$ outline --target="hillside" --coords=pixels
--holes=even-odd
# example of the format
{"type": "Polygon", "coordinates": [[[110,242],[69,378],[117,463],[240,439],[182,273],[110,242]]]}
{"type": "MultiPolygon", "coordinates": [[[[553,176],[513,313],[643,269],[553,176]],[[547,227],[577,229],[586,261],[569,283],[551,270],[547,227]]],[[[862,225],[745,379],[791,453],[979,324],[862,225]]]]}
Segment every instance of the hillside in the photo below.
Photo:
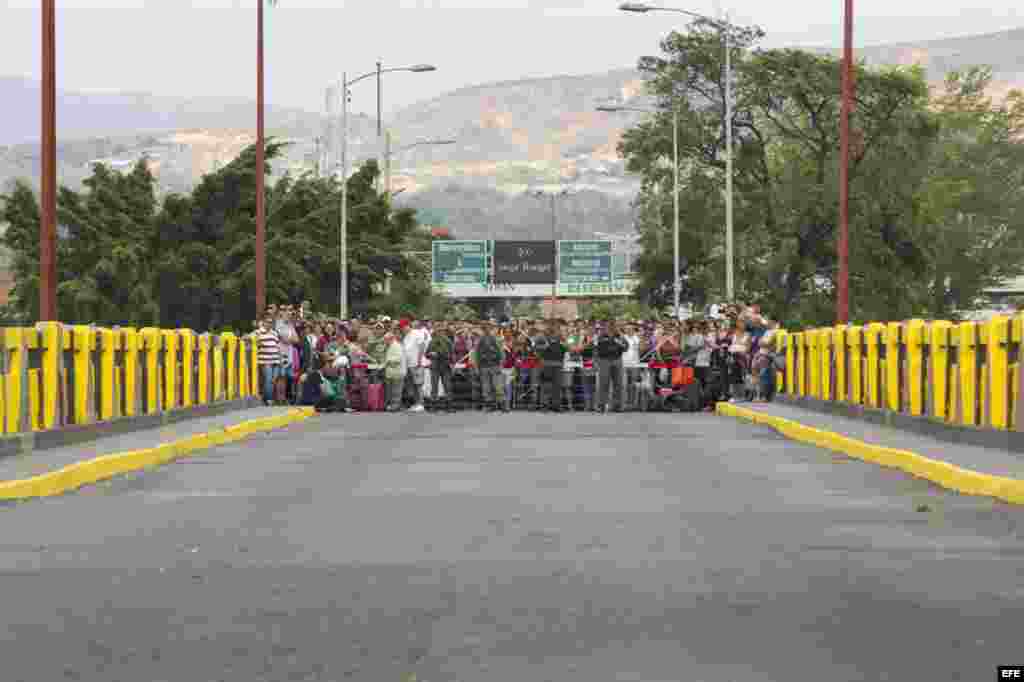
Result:
{"type": "MultiPolygon", "coordinates": [[[[993,96],[1001,96],[1013,88],[1024,89],[1024,54],[1019,47],[1024,44],[1024,28],[1014,30],[915,43],[898,43],[880,46],[873,46],[856,51],[856,57],[864,60],[869,66],[892,65],[907,66],[920,63],[925,69],[931,82],[940,82],[947,73],[979,65],[990,66],[993,70],[994,80],[992,91],[993,96]]],[[[820,51],[839,56],[840,50],[836,49],[824,49],[820,51]]]]}
{"type": "MultiPolygon", "coordinates": [[[[173,130],[198,128],[219,129],[243,129],[255,127],[255,106],[249,98],[217,97],[201,97],[193,98],[167,97],[146,93],[80,93],[59,91],[57,95],[57,118],[60,137],[64,140],[146,133],[158,133],[173,130]]],[[[38,141],[40,120],[40,83],[25,78],[0,76],[0,102],[4,102],[4,113],[0,133],[0,146],[18,145],[38,141]]],[[[319,114],[300,110],[268,106],[266,114],[268,127],[290,135],[316,129],[321,118],[319,114]]]]}
{"type": "MultiPolygon", "coordinates": [[[[447,222],[457,235],[484,236],[500,233],[542,238],[550,234],[550,207],[522,195],[527,188],[572,186],[579,194],[563,203],[558,225],[569,234],[627,230],[631,222],[629,201],[638,188],[638,179],[626,175],[615,148],[623,130],[638,121],[642,114],[603,114],[595,111],[596,105],[611,98],[629,100],[643,94],[643,79],[633,68],[605,73],[490,83],[457,89],[401,110],[386,123],[394,135],[394,149],[425,139],[455,138],[456,145],[422,146],[393,155],[392,187],[406,189],[401,198],[404,204],[430,210],[431,220],[447,222]]],[[[101,158],[127,163],[149,152],[164,191],[186,191],[199,177],[225,163],[254,139],[253,102],[241,98],[170,98],[145,94],[83,95],[62,92],[59,102],[60,147],[58,152],[62,182],[74,186],[89,172],[89,161],[101,158]]],[[[856,53],[870,65],[922,63],[931,81],[938,82],[951,70],[979,64],[992,66],[996,81],[992,94],[1003,94],[1012,87],[1024,87],[1024,29],[992,34],[866,48],[856,53]]],[[[269,106],[268,132],[294,142],[274,172],[302,172],[315,167],[319,138],[326,135],[323,115],[269,106]]],[[[0,143],[33,138],[38,123],[39,87],[22,79],[0,78],[0,97],[7,113],[0,129],[0,143]]],[[[13,177],[38,178],[38,151],[34,143],[0,147],[0,184],[13,177]]],[[[353,164],[376,154],[375,123],[363,115],[351,117],[350,151],[353,164]]]]}

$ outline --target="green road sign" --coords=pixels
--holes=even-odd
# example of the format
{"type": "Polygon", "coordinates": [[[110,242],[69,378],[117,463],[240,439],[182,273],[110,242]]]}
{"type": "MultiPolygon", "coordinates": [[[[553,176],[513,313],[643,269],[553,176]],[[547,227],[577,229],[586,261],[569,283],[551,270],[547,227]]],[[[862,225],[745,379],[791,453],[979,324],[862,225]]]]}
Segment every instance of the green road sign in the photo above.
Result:
{"type": "Polygon", "coordinates": [[[558,279],[559,283],[612,283],[612,245],[610,241],[559,241],[559,268],[558,279]]]}
{"type": "Polygon", "coordinates": [[[484,283],[488,281],[488,242],[484,240],[462,241],[451,241],[445,240],[432,242],[432,280],[433,284],[484,283]]]}

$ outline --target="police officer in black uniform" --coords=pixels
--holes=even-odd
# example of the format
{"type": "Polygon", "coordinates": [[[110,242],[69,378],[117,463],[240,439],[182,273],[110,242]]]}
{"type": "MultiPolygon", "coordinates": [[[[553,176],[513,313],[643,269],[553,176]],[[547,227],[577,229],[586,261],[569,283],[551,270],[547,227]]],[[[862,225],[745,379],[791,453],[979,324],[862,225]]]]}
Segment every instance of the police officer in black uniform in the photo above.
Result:
{"type": "Polygon", "coordinates": [[[558,323],[550,320],[546,335],[535,337],[532,341],[533,348],[542,362],[540,395],[547,395],[547,409],[553,412],[562,412],[562,401],[564,366],[564,357],[568,349],[562,337],[558,323]]]}
{"type": "Polygon", "coordinates": [[[599,411],[608,412],[613,405],[616,412],[622,412],[623,377],[624,373],[622,357],[629,347],[628,341],[620,334],[616,323],[612,321],[599,337],[595,349],[598,367],[598,392],[596,403],[599,411]],[[610,381],[612,400],[608,395],[610,381]]]}

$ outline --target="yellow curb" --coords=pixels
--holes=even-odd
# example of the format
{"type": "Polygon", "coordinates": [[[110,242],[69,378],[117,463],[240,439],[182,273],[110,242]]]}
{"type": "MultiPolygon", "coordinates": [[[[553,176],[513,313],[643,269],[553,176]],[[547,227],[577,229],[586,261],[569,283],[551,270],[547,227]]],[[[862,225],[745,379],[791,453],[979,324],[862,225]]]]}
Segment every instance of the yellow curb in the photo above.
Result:
{"type": "Polygon", "coordinates": [[[990,497],[1015,504],[1024,504],[1024,480],[986,474],[958,467],[947,462],[931,459],[909,451],[874,445],[775,416],[743,408],[727,403],[717,403],[716,414],[735,417],[771,427],[786,437],[833,451],[837,451],[854,458],[901,470],[919,478],[925,479],[942,487],[965,494],[990,497]]]}
{"type": "Polygon", "coordinates": [[[282,415],[255,419],[151,448],[106,455],[69,465],[58,470],[28,478],[0,482],[0,500],[24,499],[60,495],[83,486],[130,472],[159,466],[207,448],[237,441],[255,433],[272,430],[306,419],[316,414],[315,408],[295,408],[282,415]]]}

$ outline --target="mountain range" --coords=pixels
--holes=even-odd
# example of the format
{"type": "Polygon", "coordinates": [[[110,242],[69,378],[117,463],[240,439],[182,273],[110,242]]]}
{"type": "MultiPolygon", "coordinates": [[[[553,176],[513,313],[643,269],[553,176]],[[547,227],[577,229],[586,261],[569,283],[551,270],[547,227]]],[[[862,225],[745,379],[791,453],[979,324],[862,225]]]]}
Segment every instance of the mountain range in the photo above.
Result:
{"type": "MultiPolygon", "coordinates": [[[[610,99],[629,101],[643,95],[643,78],[636,70],[627,68],[606,73],[491,83],[458,89],[402,109],[386,123],[393,136],[392,188],[405,190],[399,199],[404,204],[423,209],[427,222],[447,224],[457,236],[478,238],[500,234],[516,238],[544,238],[551,234],[551,204],[524,194],[526,190],[572,186],[574,194],[556,205],[556,225],[560,237],[630,230],[632,219],[631,201],[639,181],[627,175],[615,149],[622,132],[643,114],[601,114],[594,107],[610,99]],[[399,151],[412,142],[451,138],[456,143],[440,146],[425,145],[399,151]]],[[[73,187],[90,173],[90,162],[101,159],[126,165],[148,153],[164,192],[183,191],[254,141],[254,103],[244,98],[175,98],[142,93],[63,93],[58,95],[59,159],[61,182],[73,187]]],[[[993,94],[1001,95],[1013,87],[1024,87],[1024,29],[927,42],[886,45],[857,50],[856,56],[871,65],[923,64],[931,81],[938,82],[950,71],[978,64],[993,67],[993,94]]],[[[0,183],[18,176],[34,180],[39,174],[38,136],[39,84],[23,78],[0,78],[0,102],[5,103],[0,140],[0,183]]],[[[336,130],[324,128],[324,114],[269,105],[266,116],[268,133],[293,142],[274,172],[300,172],[314,168],[323,146],[335,148],[336,130]]],[[[379,154],[374,121],[365,116],[350,117],[349,150],[353,162],[379,154]]],[[[821,48],[820,52],[838,54],[836,50],[821,48]]]]}

